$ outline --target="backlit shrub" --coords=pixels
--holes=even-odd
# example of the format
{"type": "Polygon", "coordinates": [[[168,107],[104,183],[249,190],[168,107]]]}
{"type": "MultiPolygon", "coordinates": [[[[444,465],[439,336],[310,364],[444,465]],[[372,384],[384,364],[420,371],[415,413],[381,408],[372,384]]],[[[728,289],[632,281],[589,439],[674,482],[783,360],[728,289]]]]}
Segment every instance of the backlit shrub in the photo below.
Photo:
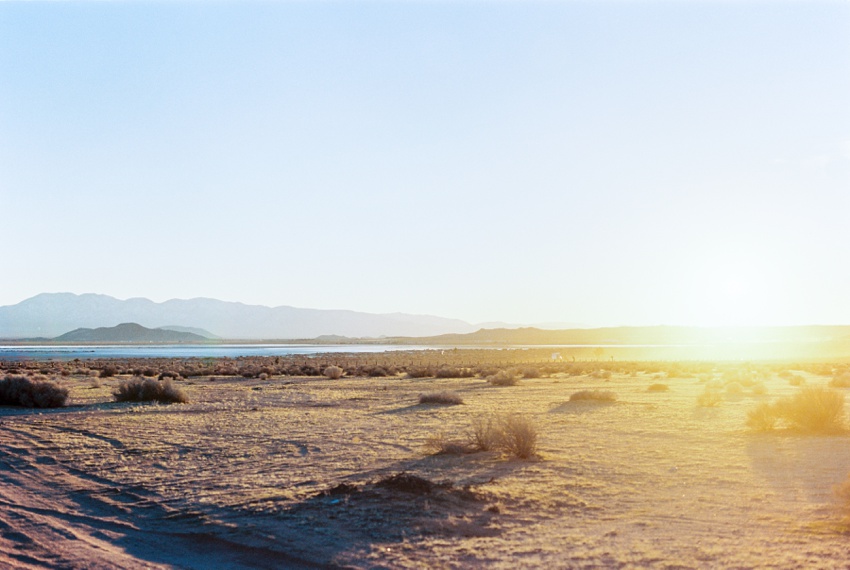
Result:
{"type": "Polygon", "coordinates": [[[781,423],[789,428],[812,433],[837,433],[844,430],[844,413],[845,399],[842,393],[823,386],[812,386],[803,388],[794,395],[782,398],[772,404],[761,403],[747,413],[747,426],[758,431],[769,431],[781,423]]]}
{"type": "Polygon", "coordinates": [[[617,398],[616,394],[614,392],[605,390],[584,390],[573,393],[570,397],[571,402],[579,401],[608,402],[615,402],[617,398]]]}

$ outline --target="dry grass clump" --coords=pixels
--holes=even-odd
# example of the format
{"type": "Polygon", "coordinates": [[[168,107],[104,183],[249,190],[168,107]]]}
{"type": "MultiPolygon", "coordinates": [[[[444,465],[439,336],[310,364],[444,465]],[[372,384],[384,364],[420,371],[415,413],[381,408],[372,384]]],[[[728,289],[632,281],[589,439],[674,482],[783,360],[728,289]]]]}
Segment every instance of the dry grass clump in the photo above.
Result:
{"type": "Polygon", "coordinates": [[[665,392],[669,390],[669,386],[667,384],[659,383],[655,383],[650,385],[647,389],[647,391],[652,392],[665,392]]]}
{"type": "Polygon", "coordinates": [[[606,390],[582,390],[572,394],[569,399],[569,401],[586,401],[607,403],[616,401],[617,397],[616,393],[606,390]]]}
{"type": "Polygon", "coordinates": [[[475,372],[471,369],[466,367],[440,366],[433,375],[437,378],[470,378],[475,376],[475,372]]]}
{"type": "Polygon", "coordinates": [[[599,369],[592,372],[590,376],[594,378],[599,379],[609,380],[612,375],[612,371],[603,369],[599,369]]]}
{"type": "Polygon", "coordinates": [[[846,388],[850,387],[850,372],[836,372],[833,377],[829,382],[829,386],[836,388],[846,388]]]}
{"type": "Polygon", "coordinates": [[[499,439],[499,431],[497,427],[497,422],[494,416],[491,415],[474,418],[472,421],[469,437],[470,443],[474,449],[481,451],[489,451],[494,450],[498,447],[499,439]]]}
{"type": "Polygon", "coordinates": [[[426,393],[419,395],[419,403],[422,404],[457,405],[463,404],[463,400],[457,392],[446,390],[443,391],[426,393]]]}
{"type": "Polygon", "coordinates": [[[480,417],[473,420],[469,439],[471,447],[476,450],[483,451],[498,450],[517,458],[527,459],[536,454],[538,433],[537,427],[531,420],[524,416],[516,414],[503,414],[480,417]]]}
{"type": "Polygon", "coordinates": [[[506,370],[500,370],[494,374],[487,377],[487,381],[491,384],[497,386],[515,386],[518,382],[518,378],[512,371],[506,370]]]}
{"type": "Polygon", "coordinates": [[[789,428],[810,433],[837,433],[845,430],[844,416],[845,399],[842,393],[823,386],[812,386],[803,388],[794,395],[779,399],[774,404],[762,403],[747,413],[747,426],[758,431],[768,431],[774,429],[778,423],[783,423],[789,428]]]}
{"type": "Polygon", "coordinates": [[[102,367],[99,371],[99,377],[106,378],[115,376],[119,372],[117,367],[109,365],[102,367]]]}
{"type": "Polygon", "coordinates": [[[21,376],[7,376],[0,381],[0,405],[5,405],[35,408],[51,408],[64,406],[68,396],[68,390],[44,379],[32,379],[21,376]]]}
{"type": "Polygon", "coordinates": [[[763,402],[747,412],[747,416],[746,425],[751,429],[755,431],[772,431],[777,425],[778,417],[773,407],[768,402],[763,402]]]}
{"type": "Polygon", "coordinates": [[[697,398],[697,405],[700,407],[717,407],[722,403],[723,397],[717,385],[711,383],[707,383],[703,391],[697,398]]]}
{"type": "Polygon", "coordinates": [[[511,455],[518,458],[525,459],[529,458],[536,453],[538,433],[537,429],[533,422],[524,416],[513,414],[500,417],[499,426],[500,430],[499,441],[499,448],[511,455]]]}
{"type": "Polygon", "coordinates": [[[332,365],[325,368],[323,372],[324,376],[330,379],[338,379],[342,377],[344,370],[338,366],[332,365]]]}
{"type": "Polygon", "coordinates": [[[414,379],[421,378],[429,378],[435,376],[435,372],[433,368],[429,366],[412,366],[407,371],[407,376],[414,379]]]}
{"type": "Polygon", "coordinates": [[[526,367],[521,370],[523,378],[530,379],[535,379],[541,377],[541,372],[539,368],[533,367],[526,367]]]}
{"type": "Polygon", "coordinates": [[[154,401],[162,403],[183,403],[188,402],[188,398],[182,390],[174,386],[170,378],[160,381],[149,378],[136,377],[121,383],[113,394],[116,402],[147,402],[154,401]]]}

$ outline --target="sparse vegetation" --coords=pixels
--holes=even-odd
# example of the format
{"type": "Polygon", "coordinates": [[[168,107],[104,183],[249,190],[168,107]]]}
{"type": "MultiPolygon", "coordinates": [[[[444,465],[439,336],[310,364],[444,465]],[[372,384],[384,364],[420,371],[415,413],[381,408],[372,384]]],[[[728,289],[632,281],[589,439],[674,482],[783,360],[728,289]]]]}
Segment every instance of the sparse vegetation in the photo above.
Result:
{"type": "Polygon", "coordinates": [[[652,392],[665,392],[669,390],[669,386],[667,384],[659,383],[652,383],[647,389],[647,391],[652,392]]]}
{"type": "Polygon", "coordinates": [[[150,378],[137,377],[121,383],[113,394],[116,401],[121,402],[146,402],[173,403],[186,403],[188,399],[183,391],[174,386],[170,378],[160,381],[150,378]]]}
{"type": "Polygon", "coordinates": [[[326,378],[333,379],[338,379],[342,377],[344,370],[338,366],[332,365],[325,368],[323,373],[326,378]]]}
{"type": "Polygon", "coordinates": [[[746,425],[751,429],[755,431],[769,431],[775,429],[778,419],[778,417],[772,405],[766,402],[762,402],[752,409],[747,412],[747,416],[746,425]]]}
{"type": "Polygon", "coordinates": [[[487,381],[494,386],[515,386],[518,382],[518,378],[512,371],[506,370],[500,370],[494,374],[487,377],[487,381]]]}
{"type": "Polygon", "coordinates": [[[16,406],[34,408],[52,408],[65,406],[68,396],[68,390],[45,379],[32,379],[22,376],[7,376],[0,381],[0,405],[16,406]]]}
{"type": "Polygon", "coordinates": [[[844,412],[845,400],[843,394],[835,390],[821,386],[802,387],[796,394],[777,400],[774,404],[762,403],[747,413],[747,426],[758,431],[769,431],[781,423],[792,429],[812,433],[836,433],[844,431],[844,412]]]}
{"type": "Polygon", "coordinates": [[[499,450],[517,458],[528,459],[536,453],[538,433],[536,425],[526,417],[518,414],[502,414],[480,417],[473,420],[470,436],[470,444],[474,449],[482,451],[499,450]]]}
{"type": "Polygon", "coordinates": [[[440,366],[433,375],[437,378],[467,378],[474,377],[475,373],[469,368],[462,367],[440,366]]]}
{"type": "Polygon", "coordinates": [[[527,459],[536,454],[538,433],[536,426],[527,417],[516,414],[510,414],[502,417],[498,420],[499,432],[498,440],[500,448],[511,455],[518,458],[527,459]]]}
{"type": "Polygon", "coordinates": [[[720,391],[716,386],[710,383],[705,386],[704,390],[697,398],[697,405],[700,407],[717,407],[722,403],[723,397],[720,391]]]}
{"type": "Polygon", "coordinates": [[[529,379],[533,379],[540,378],[542,372],[536,367],[526,367],[522,369],[522,374],[523,378],[529,379]]]}
{"type": "Polygon", "coordinates": [[[439,392],[433,392],[421,394],[419,397],[419,403],[422,404],[457,405],[463,404],[463,400],[460,395],[453,391],[441,391],[439,392]]]}
{"type": "Polygon", "coordinates": [[[432,367],[426,366],[415,366],[408,369],[407,374],[408,378],[428,378],[436,376],[432,367]]]}
{"type": "Polygon", "coordinates": [[[568,400],[572,402],[579,401],[584,401],[608,403],[617,401],[617,395],[613,391],[605,390],[600,390],[583,390],[573,393],[568,400]]]}
{"type": "Polygon", "coordinates": [[[829,381],[829,386],[836,388],[846,388],[850,387],[850,372],[836,372],[832,379],[829,381]]]}
{"type": "Polygon", "coordinates": [[[499,443],[499,435],[495,419],[493,415],[488,415],[475,418],[472,421],[469,437],[470,443],[474,449],[481,451],[490,451],[496,449],[499,443]]]}

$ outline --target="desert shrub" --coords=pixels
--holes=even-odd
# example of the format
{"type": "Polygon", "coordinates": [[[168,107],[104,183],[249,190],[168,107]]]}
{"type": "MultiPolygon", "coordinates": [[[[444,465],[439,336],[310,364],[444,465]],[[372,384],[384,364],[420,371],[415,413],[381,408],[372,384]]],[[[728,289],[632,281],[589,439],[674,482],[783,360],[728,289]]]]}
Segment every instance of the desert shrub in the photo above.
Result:
{"type": "Polygon", "coordinates": [[[590,375],[591,377],[599,379],[609,380],[612,376],[612,372],[608,370],[602,369],[593,371],[590,375]]]}
{"type": "Polygon", "coordinates": [[[775,428],[778,418],[773,406],[766,402],[763,402],[747,412],[747,416],[746,425],[750,428],[756,431],[769,431],[775,428]]]}
{"type": "Polygon", "coordinates": [[[735,396],[743,394],[744,388],[741,383],[735,382],[731,382],[725,386],[725,390],[727,394],[735,396]]]}
{"type": "Polygon", "coordinates": [[[701,407],[717,407],[722,403],[723,399],[722,395],[719,390],[709,384],[707,384],[703,392],[697,397],[697,405],[701,407]]]}
{"type": "Polygon", "coordinates": [[[141,370],[141,376],[150,377],[154,377],[158,375],[158,372],[153,368],[145,368],[141,370]]]}
{"type": "Polygon", "coordinates": [[[830,381],[829,386],[836,388],[846,388],[850,387],[850,373],[836,373],[830,381]]]}
{"type": "Polygon", "coordinates": [[[364,369],[366,376],[371,377],[386,377],[390,375],[388,370],[381,366],[377,366],[373,367],[364,369]]]}
{"type": "Polygon", "coordinates": [[[113,366],[105,366],[99,369],[99,376],[102,378],[106,378],[115,376],[118,372],[117,368],[113,366]]]}
{"type": "Polygon", "coordinates": [[[471,369],[467,368],[447,366],[441,366],[434,373],[435,378],[467,378],[472,377],[476,374],[471,369]]]}
{"type": "Polygon", "coordinates": [[[615,402],[617,398],[616,394],[614,392],[605,390],[582,390],[572,394],[569,399],[569,401],[584,401],[607,402],[615,402]]]}
{"type": "Polygon", "coordinates": [[[499,441],[499,434],[494,416],[483,416],[472,419],[471,428],[469,435],[470,444],[477,450],[482,451],[490,451],[497,448],[499,441]]]}
{"type": "Polygon", "coordinates": [[[768,392],[767,388],[763,382],[756,382],[751,389],[753,395],[760,395],[758,396],[766,395],[768,392]]]}
{"type": "Polygon", "coordinates": [[[480,417],[473,420],[470,435],[470,445],[473,449],[483,451],[498,450],[518,458],[525,459],[529,458],[536,453],[538,430],[534,423],[526,417],[516,414],[505,414],[480,417]]]}
{"type": "Polygon", "coordinates": [[[502,369],[495,367],[491,367],[487,366],[483,367],[480,366],[475,369],[475,374],[479,377],[485,379],[498,373],[502,369]]]}
{"type": "Polygon", "coordinates": [[[758,431],[768,431],[774,429],[780,421],[791,428],[806,432],[817,433],[836,433],[844,430],[844,408],[845,402],[843,394],[825,387],[803,387],[797,394],[780,399],[773,404],[761,403],[747,413],[747,426],[758,431]]]}
{"type": "Polygon", "coordinates": [[[825,433],[839,431],[843,428],[845,399],[843,394],[825,387],[817,386],[803,388],[792,396],[780,399],[774,405],[777,415],[791,426],[804,431],[825,433]]]}
{"type": "Polygon", "coordinates": [[[540,378],[542,372],[538,368],[534,367],[527,367],[522,369],[521,373],[524,378],[529,379],[533,379],[540,378]]]}
{"type": "Polygon", "coordinates": [[[407,376],[410,378],[425,378],[434,377],[435,373],[434,369],[428,366],[416,366],[408,369],[407,372],[407,376]]]}
{"type": "Polygon", "coordinates": [[[170,378],[164,380],[158,381],[151,378],[140,378],[138,377],[121,383],[113,394],[116,401],[121,402],[139,402],[154,401],[162,403],[184,403],[189,400],[184,393],[178,388],[174,386],[170,378]]]}
{"type": "MultiPolygon", "coordinates": [[[[260,374],[259,368],[255,366],[249,365],[243,367],[239,369],[239,374],[244,378],[250,379],[255,378],[260,374]]],[[[159,376],[162,377],[162,375],[159,376]]]]}
{"type": "Polygon", "coordinates": [[[526,459],[535,454],[537,446],[538,431],[535,425],[527,418],[523,416],[514,414],[510,414],[502,417],[499,422],[499,447],[506,452],[517,458],[526,459]]]}
{"type": "Polygon", "coordinates": [[[513,386],[517,384],[518,380],[516,376],[513,372],[506,370],[500,370],[496,373],[487,377],[487,381],[491,384],[497,386],[513,386]]]}
{"type": "Polygon", "coordinates": [[[338,379],[342,377],[344,370],[338,366],[332,365],[325,368],[323,373],[326,378],[333,379],[338,379]]]}
{"type": "Polygon", "coordinates": [[[0,383],[0,405],[5,405],[35,408],[51,408],[64,406],[68,396],[68,390],[49,381],[38,379],[34,380],[21,376],[6,376],[0,383]]]}
{"type": "Polygon", "coordinates": [[[460,395],[453,391],[441,391],[439,392],[434,392],[421,394],[419,397],[419,404],[425,404],[457,405],[463,404],[463,400],[460,395]]]}
{"type": "Polygon", "coordinates": [[[162,372],[158,375],[158,380],[163,380],[167,378],[177,379],[180,378],[180,374],[175,371],[171,370],[167,370],[162,372]]]}
{"type": "Polygon", "coordinates": [[[666,384],[660,383],[655,383],[650,385],[647,389],[647,391],[652,392],[661,392],[668,391],[670,387],[666,384]]]}

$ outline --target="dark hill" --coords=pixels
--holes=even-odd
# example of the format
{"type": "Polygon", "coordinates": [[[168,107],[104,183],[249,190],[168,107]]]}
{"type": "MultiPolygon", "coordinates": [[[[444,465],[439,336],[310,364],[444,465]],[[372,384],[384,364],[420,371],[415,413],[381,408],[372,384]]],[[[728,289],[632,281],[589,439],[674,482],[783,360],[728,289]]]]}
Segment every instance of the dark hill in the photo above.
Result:
{"type": "Polygon", "coordinates": [[[161,329],[150,329],[135,323],[124,323],[113,327],[105,327],[93,329],[87,328],[79,328],[55,338],[54,341],[67,342],[91,342],[130,343],[174,343],[207,341],[205,337],[193,333],[161,329]]]}

